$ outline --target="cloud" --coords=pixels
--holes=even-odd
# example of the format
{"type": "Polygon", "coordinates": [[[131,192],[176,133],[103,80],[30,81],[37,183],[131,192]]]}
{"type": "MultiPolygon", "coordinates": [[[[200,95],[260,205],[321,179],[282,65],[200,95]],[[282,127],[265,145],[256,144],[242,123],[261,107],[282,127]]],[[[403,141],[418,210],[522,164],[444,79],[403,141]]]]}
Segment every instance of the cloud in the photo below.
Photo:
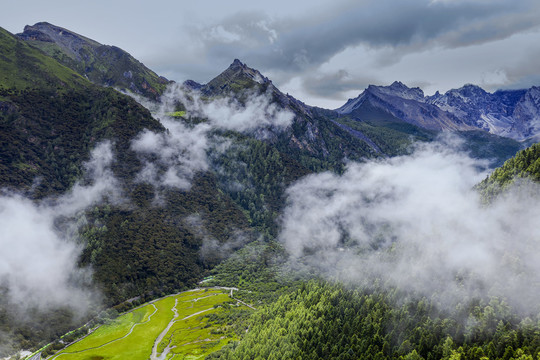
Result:
{"type": "Polygon", "coordinates": [[[287,192],[288,200],[282,218],[282,229],[279,237],[290,254],[293,266],[307,267],[331,278],[336,278],[369,287],[376,282],[432,298],[444,305],[454,305],[476,296],[480,297],[493,296],[505,297],[516,309],[533,313],[538,310],[537,298],[540,293],[540,266],[536,259],[540,252],[539,231],[536,225],[540,211],[538,186],[529,184],[489,206],[483,205],[473,186],[486,175],[477,170],[485,165],[445,145],[437,144],[423,144],[411,155],[362,164],[351,163],[343,175],[325,173],[308,176],[290,187],[287,192]]]}
{"type": "MultiPolygon", "coordinates": [[[[471,82],[481,83],[482,76],[491,82],[500,80],[480,74],[505,69],[516,61],[512,58],[530,52],[531,45],[518,46],[514,36],[528,34],[540,28],[540,4],[533,0],[503,1],[444,1],[414,0],[405,2],[365,0],[360,2],[347,0],[315,6],[308,12],[281,13],[271,16],[262,11],[251,11],[252,7],[242,7],[245,11],[212,19],[208,18],[186,23],[183,34],[189,34],[183,42],[180,53],[173,49],[159,59],[165,66],[156,65],[157,70],[171,71],[168,76],[181,79],[192,78],[206,83],[216,73],[216,69],[224,69],[234,57],[248,62],[269,76],[280,87],[309,103],[335,107],[339,97],[344,101],[369,83],[384,84],[399,80],[409,83],[427,82],[434,83],[429,92],[442,91],[471,82]],[[499,49],[494,58],[485,47],[491,44],[499,49]],[[298,77],[302,86],[295,89],[290,82],[292,77],[298,77]],[[338,76],[344,70],[350,74],[351,80],[338,76]],[[338,84],[334,85],[323,82],[337,77],[338,84]],[[416,60],[401,64],[414,54],[416,60]],[[459,57],[454,60],[447,60],[446,55],[459,57]],[[432,71],[427,74],[423,70],[427,67],[432,71]],[[478,57],[485,49],[485,56],[478,57]],[[501,51],[509,46],[510,51],[501,51]]],[[[516,84],[525,84],[528,75],[536,73],[535,67],[528,66],[522,81],[516,80],[516,84]]],[[[489,89],[494,89],[500,84],[495,84],[489,89]]],[[[507,87],[515,83],[501,84],[507,87]]]]}
{"type": "Polygon", "coordinates": [[[320,72],[303,78],[302,87],[309,93],[313,95],[328,98],[340,99],[346,91],[367,88],[368,85],[378,83],[376,78],[368,76],[351,76],[348,71],[341,69],[337,71],[324,73],[320,72]]]}
{"type": "Polygon", "coordinates": [[[259,129],[269,127],[281,130],[291,125],[294,117],[293,113],[287,110],[280,108],[278,104],[272,102],[272,98],[271,93],[258,94],[253,92],[242,94],[246,97],[243,105],[234,97],[222,97],[210,100],[203,100],[196,92],[187,94],[180,91],[179,96],[186,106],[189,113],[203,118],[208,119],[210,125],[214,128],[222,130],[231,130],[240,132],[249,133],[259,129]]]}
{"type": "Polygon", "coordinates": [[[370,0],[359,2],[348,1],[329,7],[321,8],[303,17],[274,19],[259,13],[239,13],[221,20],[218,24],[199,26],[193,33],[205,49],[208,58],[230,58],[239,57],[249,62],[257,64],[265,70],[286,70],[297,72],[319,66],[347,48],[362,45],[375,48],[392,47],[402,53],[436,47],[460,47],[502,39],[523,31],[537,27],[540,21],[536,15],[540,5],[531,0],[525,0],[509,3],[505,1],[460,1],[456,2],[419,0],[404,2],[370,0]],[[224,33],[235,34],[233,42],[229,35],[222,40],[215,36],[217,29],[224,33]],[[225,47],[220,45],[231,45],[231,41],[238,45],[225,47]]]}
{"type": "Polygon", "coordinates": [[[138,180],[158,186],[160,185],[187,190],[191,185],[191,181],[197,172],[208,170],[208,162],[206,152],[209,146],[207,136],[210,126],[203,124],[190,128],[178,120],[162,118],[161,122],[169,130],[165,133],[155,133],[146,129],[132,141],[132,148],[146,160],[143,170],[138,175],[138,180]],[[160,171],[156,165],[164,166],[166,170],[160,171]]]}
{"type": "Polygon", "coordinates": [[[158,118],[167,130],[165,133],[155,133],[146,129],[132,141],[131,147],[140,155],[144,162],[143,170],[138,174],[138,180],[158,186],[172,187],[186,190],[190,188],[192,179],[198,172],[208,170],[209,166],[207,152],[211,149],[219,153],[225,151],[230,143],[227,139],[215,133],[218,130],[230,130],[249,133],[257,131],[264,135],[267,128],[278,131],[290,125],[294,116],[290,111],[282,109],[272,102],[270,94],[246,93],[245,106],[233,97],[222,97],[204,101],[199,92],[187,90],[180,84],[171,84],[163,95],[160,103],[154,103],[137,96],[134,97],[158,118]],[[204,119],[202,123],[191,125],[170,116],[179,102],[187,108],[187,117],[196,117],[204,119]]]}
{"type": "Polygon", "coordinates": [[[95,291],[91,289],[91,270],[77,267],[78,258],[82,249],[76,238],[73,221],[81,215],[81,211],[102,201],[106,197],[111,201],[119,198],[117,191],[118,185],[109,168],[113,160],[112,147],[108,141],[99,145],[92,151],[90,160],[85,165],[88,186],[76,183],[69,192],[56,199],[47,199],[36,202],[14,193],[4,193],[0,198],[0,227],[2,228],[0,262],[0,281],[7,289],[7,302],[24,308],[29,306],[44,309],[59,306],[68,306],[80,311],[86,311],[90,305],[95,304],[99,297],[95,291]]]}
{"type": "Polygon", "coordinates": [[[188,226],[194,235],[202,240],[202,244],[200,254],[203,260],[210,263],[228,258],[233,252],[239,249],[252,240],[249,234],[244,231],[237,230],[225,241],[221,242],[211,235],[205,227],[201,218],[200,215],[193,214],[185,218],[184,221],[188,226]]]}

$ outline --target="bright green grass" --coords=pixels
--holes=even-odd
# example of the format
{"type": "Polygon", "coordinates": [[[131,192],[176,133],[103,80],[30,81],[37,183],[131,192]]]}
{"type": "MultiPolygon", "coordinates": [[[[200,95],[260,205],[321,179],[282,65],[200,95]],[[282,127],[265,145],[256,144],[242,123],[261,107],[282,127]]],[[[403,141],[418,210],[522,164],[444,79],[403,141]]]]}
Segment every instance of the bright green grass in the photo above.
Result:
{"type": "Polygon", "coordinates": [[[156,339],[173,319],[174,314],[173,309],[176,299],[178,316],[158,347],[158,357],[169,344],[170,349],[167,359],[175,358],[186,359],[201,359],[210,353],[219,349],[235,337],[234,332],[225,330],[218,324],[209,324],[205,315],[225,310],[220,305],[231,301],[227,293],[221,290],[207,289],[187,292],[161,299],[120,316],[111,323],[102,326],[90,335],[65,349],[51,358],[61,360],[113,360],[120,359],[145,360],[149,359],[156,339]]]}
{"type": "Polygon", "coordinates": [[[184,117],[186,115],[186,111],[177,111],[168,113],[167,112],[167,116],[179,118],[177,117],[184,117]]]}

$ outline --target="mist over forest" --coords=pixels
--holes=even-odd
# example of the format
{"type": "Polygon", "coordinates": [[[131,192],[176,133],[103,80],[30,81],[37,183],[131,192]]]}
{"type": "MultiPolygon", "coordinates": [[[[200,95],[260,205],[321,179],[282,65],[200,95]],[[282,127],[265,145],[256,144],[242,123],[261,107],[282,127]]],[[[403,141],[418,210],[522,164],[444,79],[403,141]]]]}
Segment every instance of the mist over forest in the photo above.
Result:
{"type": "MultiPolygon", "coordinates": [[[[305,86],[312,84],[316,93],[343,94],[347,72],[340,70],[338,78],[297,66],[323,61],[298,55],[290,67],[279,69],[277,83],[238,59],[204,85],[190,79],[180,83],[160,76],[125,51],[42,21],[15,35],[0,28],[0,220],[0,356],[9,359],[175,359],[477,359],[532,360],[540,358],[540,227],[540,125],[540,89],[535,86],[489,92],[472,83],[430,96],[397,80],[387,86],[370,85],[335,110],[308,105],[277,86],[295,67],[305,86]],[[324,87],[317,80],[336,83],[324,87]]],[[[228,26],[210,32],[236,42],[235,29],[228,26]]],[[[436,1],[429,4],[434,13],[450,4],[436,1]]],[[[291,44],[270,31],[273,44],[291,44]]],[[[263,67],[277,54],[264,52],[263,67]]],[[[265,22],[252,25],[258,31],[272,23],[265,22]]]]}

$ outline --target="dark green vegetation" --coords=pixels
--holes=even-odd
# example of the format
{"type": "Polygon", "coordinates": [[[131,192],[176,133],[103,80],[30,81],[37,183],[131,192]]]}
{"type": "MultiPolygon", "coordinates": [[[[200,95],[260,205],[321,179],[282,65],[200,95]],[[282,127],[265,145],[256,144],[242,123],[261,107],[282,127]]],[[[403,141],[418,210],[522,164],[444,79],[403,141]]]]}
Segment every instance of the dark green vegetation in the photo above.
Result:
{"type": "Polygon", "coordinates": [[[124,50],[114,46],[103,45],[97,42],[63,28],[43,22],[30,26],[26,26],[23,33],[17,35],[19,37],[71,69],[84,76],[92,82],[99,85],[116,87],[149,97],[156,100],[164,91],[169,81],[150,70],[124,50]]]}
{"type": "Polygon", "coordinates": [[[231,344],[207,358],[214,359],[418,359],[469,359],[473,360],[490,359],[536,359],[540,351],[540,340],[537,319],[527,319],[522,321],[517,317],[513,316],[505,304],[495,299],[488,304],[480,303],[459,307],[451,313],[442,312],[426,298],[403,301],[403,294],[385,291],[366,292],[350,290],[343,286],[311,281],[300,286],[297,290],[282,296],[273,303],[254,314],[250,321],[250,329],[240,342],[231,344]]]}
{"type": "MultiPolygon", "coordinates": [[[[62,65],[3,30],[0,39],[0,51],[5,55],[0,63],[9,75],[2,79],[0,91],[0,143],[2,148],[0,166],[0,187],[22,192],[33,198],[55,197],[67,191],[83,173],[82,164],[89,159],[90,151],[101,141],[108,140],[112,142],[115,159],[111,167],[115,177],[122,180],[120,189],[128,202],[118,205],[104,204],[83,215],[88,224],[81,228],[81,240],[86,246],[80,261],[81,266],[92,265],[95,285],[105,296],[105,304],[113,305],[131,297],[143,294],[151,297],[194,286],[201,277],[203,270],[215,264],[216,260],[202,258],[199,253],[203,238],[186,220],[187,216],[198,214],[202,225],[210,236],[220,243],[226,241],[233,232],[246,230],[249,224],[244,214],[232,200],[218,189],[216,177],[212,173],[196,175],[190,191],[168,189],[162,194],[166,204],[160,205],[153,202],[157,190],[151,186],[135,182],[135,175],[143,166],[130,146],[132,139],[144,129],[164,131],[162,125],[150,116],[149,112],[132,99],[110,89],[97,87],[62,65]]],[[[73,326],[69,309],[56,309],[41,317],[29,316],[29,320],[49,319],[36,326],[30,321],[25,323],[17,313],[8,312],[4,288],[0,297],[1,313],[0,332],[3,338],[2,351],[10,352],[12,348],[36,346],[57,337],[73,326]]]]}
{"type": "Polygon", "coordinates": [[[506,161],[502,166],[498,168],[478,185],[478,188],[482,193],[487,202],[491,200],[513,184],[520,180],[531,180],[536,182],[540,182],[540,144],[535,144],[528,148],[519,152],[512,158],[506,161]]]}
{"type": "MultiPolygon", "coordinates": [[[[285,203],[284,191],[293,182],[310,173],[329,170],[341,173],[347,160],[362,160],[410,153],[413,141],[433,141],[439,134],[402,121],[368,104],[345,117],[332,111],[311,107],[281,92],[260,73],[235,60],[232,66],[201,89],[206,99],[234,94],[242,104],[253,94],[266,94],[275,105],[296,115],[291,126],[283,131],[269,127],[263,136],[215,130],[211,133],[231,143],[225,152],[209,152],[210,170],[196,174],[188,191],[140,183],[134,179],[144,164],[129,145],[144,128],[157,132],[168,131],[139,104],[113,90],[96,86],[78,74],[83,74],[96,84],[124,87],[154,98],[163,91],[164,82],[118,48],[105,46],[71,32],[77,47],[69,46],[42,29],[55,29],[48,24],[37,24],[23,33],[24,42],[1,29],[0,36],[0,187],[23,192],[35,199],[60,196],[84,175],[82,166],[95,146],[106,139],[112,143],[115,157],[112,167],[126,201],[120,204],[104,203],[76,216],[83,225],[78,229],[83,250],[78,264],[92,267],[94,284],[105,297],[104,304],[123,310],[129,297],[144,301],[192,287],[206,274],[214,277],[206,285],[236,286],[247,291],[237,296],[261,309],[248,321],[249,313],[214,314],[210,321],[220,321],[233,327],[240,340],[212,356],[216,358],[330,358],[479,359],[483,357],[507,359],[539,355],[537,319],[520,321],[500,302],[466,304],[446,314],[427,299],[403,298],[403,294],[385,290],[356,291],[322,282],[304,283],[313,274],[298,275],[281,267],[288,256],[277,241],[279,214],[285,203]],[[245,334],[244,322],[249,321],[249,331],[245,334]]],[[[0,294],[0,340],[6,355],[13,348],[36,348],[81,324],[81,319],[73,320],[70,309],[55,309],[45,314],[29,308],[26,323],[6,306],[5,289],[0,294]]],[[[520,147],[516,142],[478,132],[463,133],[464,144],[476,157],[506,159],[520,147]]],[[[538,147],[533,147],[507,163],[486,182],[506,184],[512,176],[538,175],[538,147]]],[[[191,127],[205,119],[185,119],[184,107],[169,115],[191,127]]]]}

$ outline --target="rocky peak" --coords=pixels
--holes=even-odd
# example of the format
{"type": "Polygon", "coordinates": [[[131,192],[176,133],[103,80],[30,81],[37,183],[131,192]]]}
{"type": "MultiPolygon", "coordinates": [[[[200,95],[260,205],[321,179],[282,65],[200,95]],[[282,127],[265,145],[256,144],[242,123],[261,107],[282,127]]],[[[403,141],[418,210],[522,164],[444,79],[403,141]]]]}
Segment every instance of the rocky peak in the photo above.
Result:
{"type": "Polygon", "coordinates": [[[82,56],[80,52],[84,47],[96,48],[103,45],[93,40],[61,27],[45,22],[39,22],[31,26],[29,25],[25,26],[23,33],[17,34],[19,38],[26,41],[33,40],[48,42],[54,42],[69,56],[77,60],[81,60],[82,56]]]}
{"type": "Polygon", "coordinates": [[[367,90],[377,95],[396,96],[404,99],[417,101],[420,102],[424,102],[424,93],[419,87],[411,88],[399,81],[394,81],[391,85],[387,86],[376,86],[372,85],[368,86],[367,90]]]}
{"type": "Polygon", "coordinates": [[[231,65],[223,72],[201,88],[201,91],[206,95],[212,96],[230,92],[236,92],[259,86],[273,86],[271,81],[257,70],[251,68],[236,58],[231,65]]]}

